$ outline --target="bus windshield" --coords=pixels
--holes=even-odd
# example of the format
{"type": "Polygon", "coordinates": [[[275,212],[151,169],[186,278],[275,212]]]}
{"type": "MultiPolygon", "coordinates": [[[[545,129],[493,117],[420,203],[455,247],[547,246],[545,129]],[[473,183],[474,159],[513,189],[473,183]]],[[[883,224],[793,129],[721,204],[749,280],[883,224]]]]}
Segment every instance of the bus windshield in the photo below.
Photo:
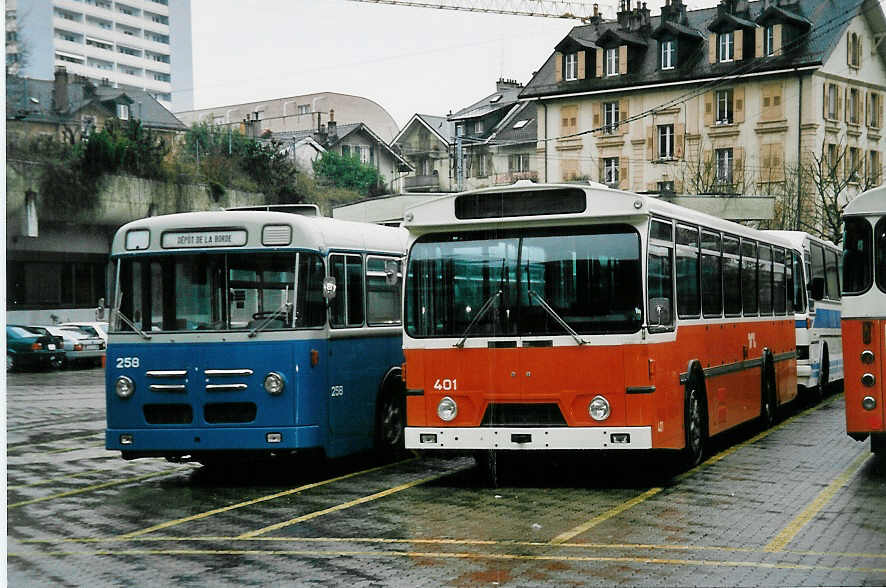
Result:
{"type": "Polygon", "coordinates": [[[843,239],[844,243],[843,260],[843,288],[845,293],[861,293],[866,291],[871,285],[873,278],[872,255],[873,248],[871,227],[866,218],[854,217],[845,219],[843,239]]]}
{"type": "MultiPolygon", "coordinates": [[[[325,305],[322,296],[324,265],[320,255],[306,252],[229,253],[214,252],[180,255],[143,256],[120,259],[119,284],[115,298],[122,314],[143,331],[244,330],[264,330],[319,327],[325,325],[325,305]]],[[[123,321],[116,321],[113,330],[133,330],[123,321]]]]}
{"type": "Polygon", "coordinates": [[[405,316],[406,332],[413,337],[451,337],[561,335],[569,334],[557,317],[579,334],[634,333],[642,325],[642,283],[639,233],[628,225],[605,225],[601,226],[548,229],[499,230],[426,236],[419,239],[411,250],[407,274],[405,316]],[[542,300],[555,312],[545,309],[542,300]]]}

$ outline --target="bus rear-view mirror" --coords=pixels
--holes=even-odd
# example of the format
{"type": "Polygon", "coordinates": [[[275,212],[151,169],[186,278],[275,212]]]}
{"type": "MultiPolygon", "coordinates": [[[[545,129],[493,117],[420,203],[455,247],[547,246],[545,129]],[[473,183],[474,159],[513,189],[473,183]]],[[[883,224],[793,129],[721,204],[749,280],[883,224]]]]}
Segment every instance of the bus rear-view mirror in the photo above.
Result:
{"type": "Polygon", "coordinates": [[[323,279],[323,287],[322,294],[324,299],[329,300],[335,298],[337,286],[335,277],[328,276],[323,279]]]}
{"type": "Polygon", "coordinates": [[[672,324],[671,315],[672,311],[671,306],[671,302],[669,298],[657,297],[650,299],[650,326],[666,326],[672,324]]]}

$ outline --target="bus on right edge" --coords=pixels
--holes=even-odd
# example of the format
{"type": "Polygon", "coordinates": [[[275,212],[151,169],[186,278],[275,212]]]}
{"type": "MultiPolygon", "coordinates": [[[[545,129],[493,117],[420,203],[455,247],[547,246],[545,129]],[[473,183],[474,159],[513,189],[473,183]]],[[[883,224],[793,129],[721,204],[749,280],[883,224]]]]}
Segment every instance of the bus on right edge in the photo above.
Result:
{"type": "Polygon", "coordinates": [[[880,187],[861,194],[844,208],[843,299],[842,332],[844,355],[846,422],[848,435],[862,442],[870,435],[872,452],[880,454],[886,453],[886,396],[883,385],[883,377],[886,370],[886,187],[880,187]]]}

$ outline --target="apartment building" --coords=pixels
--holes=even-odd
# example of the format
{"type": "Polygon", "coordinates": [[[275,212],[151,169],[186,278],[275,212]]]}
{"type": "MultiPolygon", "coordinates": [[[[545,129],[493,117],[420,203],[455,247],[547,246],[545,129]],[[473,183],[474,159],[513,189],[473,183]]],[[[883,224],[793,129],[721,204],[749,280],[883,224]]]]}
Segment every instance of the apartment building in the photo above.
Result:
{"type": "MultiPolygon", "coordinates": [[[[538,170],[542,180],[557,181],[586,178],[633,191],[702,194],[766,194],[789,181],[789,176],[821,161],[831,174],[848,180],[847,196],[882,181],[883,102],[886,91],[886,44],[881,43],[886,27],[883,10],[876,1],[832,0],[724,0],[714,8],[689,11],[681,0],[666,0],[660,15],[652,18],[645,3],[631,7],[631,0],[623,0],[614,22],[595,16],[589,25],[575,27],[556,47],[519,96],[538,105],[538,170]]],[[[809,188],[798,182],[798,198],[809,188]]]]}
{"type": "Polygon", "coordinates": [[[91,79],[98,85],[105,79],[114,86],[147,91],[171,111],[193,109],[193,69],[191,39],[191,15],[190,0],[49,0],[10,0],[6,7],[7,35],[7,72],[37,79],[51,79],[56,66],[64,66],[69,73],[91,79]]]}

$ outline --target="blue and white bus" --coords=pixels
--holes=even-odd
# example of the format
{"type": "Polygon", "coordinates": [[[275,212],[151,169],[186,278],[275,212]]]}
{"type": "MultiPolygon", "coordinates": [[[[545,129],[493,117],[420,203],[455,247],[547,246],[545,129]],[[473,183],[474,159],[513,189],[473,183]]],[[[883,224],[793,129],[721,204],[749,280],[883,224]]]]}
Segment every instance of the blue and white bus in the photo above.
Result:
{"type": "Polygon", "coordinates": [[[400,304],[406,230],[281,212],[240,210],[186,213],[141,219],[124,225],[115,235],[111,255],[114,291],[107,358],[107,449],[122,451],[122,458],[163,457],[173,461],[224,462],[234,455],[286,455],[318,449],[331,458],[371,449],[394,450],[402,445],[404,416],[400,304]]]}
{"type": "Polygon", "coordinates": [[[803,301],[795,300],[795,316],[797,347],[798,387],[819,396],[830,383],[843,379],[843,359],[842,355],[840,266],[842,258],[842,250],[831,242],[800,231],[766,231],[782,236],[791,242],[795,250],[800,253],[807,286],[806,292],[802,292],[803,301]]]}

